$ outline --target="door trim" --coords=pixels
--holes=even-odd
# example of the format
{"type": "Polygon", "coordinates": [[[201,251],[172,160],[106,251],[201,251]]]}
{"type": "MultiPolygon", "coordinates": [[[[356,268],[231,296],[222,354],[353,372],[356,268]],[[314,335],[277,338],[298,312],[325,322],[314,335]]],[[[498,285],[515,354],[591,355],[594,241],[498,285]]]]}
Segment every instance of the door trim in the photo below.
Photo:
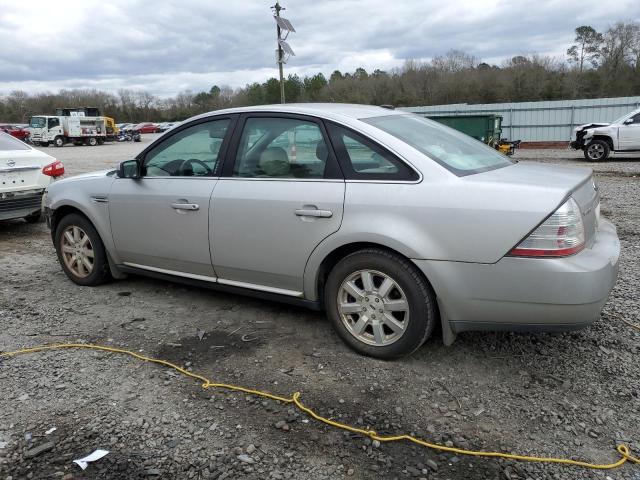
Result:
{"type": "Polygon", "coordinates": [[[202,275],[194,274],[183,272],[170,270],[156,267],[149,266],[128,262],[123,262],[124,265],[131,267],[165,274],[184,277],[213,283],[217,282],[217,277],[213,277],[202,275]]]}
{"type": "Polygon", "coordinates": [[[283,295],[297,297],[302,297],[304,292],[260,285],[250,283],[231,280],[222,279],[218,279],[217,283],[224,285],[256,290],[283,295]]]}
{"type": "Polygon", "coordinates": [[[222,279],[216,277],[194,274],[166,269],[128,262],[123,262],[124,265],[133,268],[141,269],[168,275],[181,277],[213,283],[246,289],[255,290],[281,295],[302,298],[303,292],[267,286],[244,282],[222,279]]]}

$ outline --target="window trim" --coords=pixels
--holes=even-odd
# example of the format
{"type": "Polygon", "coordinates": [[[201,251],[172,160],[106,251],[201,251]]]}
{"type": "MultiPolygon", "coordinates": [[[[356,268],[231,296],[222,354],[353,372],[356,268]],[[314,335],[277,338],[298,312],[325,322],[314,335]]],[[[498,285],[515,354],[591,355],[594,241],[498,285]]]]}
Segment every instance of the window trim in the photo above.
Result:
{"type": "Polygon", "coordinates": [[[165,179],[169,178],[174,179],[207,179],[220,177],[223,166],[226,161],[226,157],[229,151],[229,147],[238,121],[238,114],[223,114],[225,115],[203,117],[181,125],[168,131],[170,135],[162,135],[135,157],[138,164],[139,171],[141,171],[147,159],[147,155],[157,147],[170,140],[173,136],[178,134],[184,130],[197,125],[222,120],[230,120],[229,125],[218,154],[219,159],[215,169],[210,175],[196,176],[141,176],[140,179],[165,179]]]}
{"type": "Polygon", "coordinates": [[[312,116],[292,113],[278,112],[247,112],[240,114],[222,169],[220,177],[227,179],[247,180],[258,181],[313,181],[317,182],[326,181],[344,181],[344,176],[336,155],[333,149],[329,134],[324,123],[320,118],[312,116]],[[238,160],[237,155],[241,138],[247,121],[249,118],[279,118],[303,121],[316,124],[319,128],[327,147],[328,153],[327,164],[325,168],[325,172],[323,178],[269,177],[242,177],[234,176],[233,171],[238,160]]]}
{"type": "Polygon", "coordinates": [[[341,169],[347,182],[383,183],[420,183],[423,179],[421,172],[410,163],[391,150],[369,136],[346,125],[328,120],[325,120],[330,139],[333,148],[336,153],[341,169]],[[409,178],[400,176],[396,174],[378,173],[358,173],[351,164],[350,157],[344,143],[341,138],[335,138],[330,129],[337,127],[354,134],[359,142],[364,144],[368,148],[373,150],[378,149],[388,155],[396,162],[408,170],[410,175],[414,174],[417,178],[409,178]],[[365,140],[362,143],[359,139],[365,140]]]}

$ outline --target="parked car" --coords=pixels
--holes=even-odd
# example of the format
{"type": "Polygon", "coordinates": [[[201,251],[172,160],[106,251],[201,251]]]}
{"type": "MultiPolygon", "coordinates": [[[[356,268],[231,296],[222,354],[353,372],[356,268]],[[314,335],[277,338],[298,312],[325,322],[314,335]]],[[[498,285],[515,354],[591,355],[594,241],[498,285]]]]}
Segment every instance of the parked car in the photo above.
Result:
{"type": "Polygon", "coordinates": [[[140,123],[132,127],[133,130],[137,131],[142,134],[151,133],[159,133],[160,129],[154,124],[149,122],[144,122],[146,123],[140,123]]]}
{"type": "Polygon", "coordinates": [[[597,318],[616,280],[620,247],[614,226],[600,216],[599,194],[590,169],[510,162],[507,157],[458,131],[412,114],[378,107],[334,104],[289,105],[227,109],[194,117],[154,141],[134,159],[121,163],[118,169],[65,179],[48,188],[46,212],[62,270],[78,285],[92,286],[133,272],[324,309],[341,338],[358,352],[385,359],[411,353],[426,341],[440,321],[447,345],[458,332],[469,330],[561,331],[585,327],[597,318]]]}
{"type": "Polygon", "coordinates": [[[607,159],[611,152],[629,152],[640,151],[640,108],[623,116],[611,123],[592,123],[579,126],[574,129],[573,136],[570,146],[578,150],[583,150],[585,158],[590,161],[603,161],[607,159]]]}
{"type": "Polygon", "coordinates": [[[0,130],[16,138],[25,142],[28,140],[29,135],[29,131],[23,127],[18,125],[4,124],[0,124],[0,130]]]}
{"type": "Polygon", "coordinates": [[[50,185],[53,179],[64,174],[64,166],[61,162],[4,132],[0,132],[0,220],[23,218],[30,224],[41,220],[43,194],[46,187],[50,185]]]}

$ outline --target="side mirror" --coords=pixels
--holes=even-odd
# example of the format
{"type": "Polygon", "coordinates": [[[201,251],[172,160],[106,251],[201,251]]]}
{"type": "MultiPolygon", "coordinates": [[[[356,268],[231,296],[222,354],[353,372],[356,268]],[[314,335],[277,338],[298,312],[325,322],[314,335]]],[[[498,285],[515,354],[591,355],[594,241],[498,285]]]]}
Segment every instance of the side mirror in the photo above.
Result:
{"type": "Polygon", "coordinates": [[[633,123],[634,123],[634,122],[633,118],[629,118],[625,120],[624,120],[623,124],[625,125],[629,125],[633,123]]]}
{"type": "Polygon", "coordinates": [[[140,178],[140,174],[137,160],[126,160],[128,161],[121,162],[118,169],[118,178],[127,178],[136,179],[140,178]]]}

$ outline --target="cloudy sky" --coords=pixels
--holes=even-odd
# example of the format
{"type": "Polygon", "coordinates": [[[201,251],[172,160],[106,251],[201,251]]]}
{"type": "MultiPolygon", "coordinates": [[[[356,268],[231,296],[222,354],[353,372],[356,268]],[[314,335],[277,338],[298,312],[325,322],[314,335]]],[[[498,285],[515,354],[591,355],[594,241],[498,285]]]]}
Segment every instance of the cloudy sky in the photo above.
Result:
{"type": "MultiPolygon", "coordinates": [[[[61,88],[97,88],[113,92],[123,88],[144,89],[160,96],[170,96],[182,90],[207,90],[214,84],[238,87],[276,75],[275,54],[275,24],[269,8],[276,0],[180,0],[97,0],[31,1],[0,0],[0,94],[19,88],[28,92],[55,91],[61,88]]],[[[283,0],[284,16],[291,20],[297,31],[287,39],[297,54],[286,64],[286,73],[306,74],[320,72],[327,75],[336,69],[351,71],[358,67],[388,69],[402,65],[406,59],[428,59],[452,49],[463,50],[491,63],[519,54],[539,53],[562,56],[571,40],[575,26],[589,24],[600,30],[618,20],[640,20],[639,0],[425,0],[283,0]]]]}

